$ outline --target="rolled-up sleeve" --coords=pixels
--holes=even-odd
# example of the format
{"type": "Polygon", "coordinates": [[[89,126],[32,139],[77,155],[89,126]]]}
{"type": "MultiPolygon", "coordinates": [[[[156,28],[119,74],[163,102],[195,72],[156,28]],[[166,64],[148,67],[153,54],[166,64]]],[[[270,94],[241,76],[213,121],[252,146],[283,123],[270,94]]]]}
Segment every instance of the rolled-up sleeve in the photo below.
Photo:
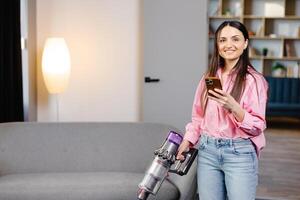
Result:
{"type": "Polygon", "coordinates": [[[201,97],[204,85],[204,77],[202,77],[200,81],[196,90],[192,110],[192,118],[191,122],[186,125],[186,132],[184,136],[184,139],[188,140],[190,142],[194,145],[198,142],[200,135],[200,126],[203,119],[203,109],[201,103],[201,97]]]}
{"type": "Polygon", "coordinates": [[[244,117],[242,121],[241,122],[237,121],[235,117],[232,114],[232,118],[237,127],[239,128],[249,135],[254,136],[256,136],[260,134],[265,130],[266,126],[265,113],[266,109],[267,97],[268,84],[267,83],[263,77],[255,77],[254,75],[254,78],[250,79],[246,86],[245,93],[243,97],[242,106],[245,111],[244,117]]]}

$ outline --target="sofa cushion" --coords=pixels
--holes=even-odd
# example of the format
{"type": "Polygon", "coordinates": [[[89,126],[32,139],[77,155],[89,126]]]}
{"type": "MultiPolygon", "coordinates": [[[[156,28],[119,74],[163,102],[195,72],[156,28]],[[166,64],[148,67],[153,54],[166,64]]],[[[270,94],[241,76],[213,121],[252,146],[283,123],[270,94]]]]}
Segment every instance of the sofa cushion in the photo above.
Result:
{"type": "MultiPolygon", "coordinates": [[[[131,200],[136,199],[139,181],[140,183],[144,175],[140,173],[104,172],[99,172],[95,173],[47,173],[25,174],[17,174],[7,175],[0,177],[0,200],[7,200],[70,200],[68,199],[77,200],[131,200]]],[[[177,188],[167,180],[165,180],[156,197],[156,199],[166,200],[179,199],[179,193],[177,188]]],[[[155,199],[152,195],[147,199],[155,199]]]]}
{"type": "Polygon", "coordinates": [[[176,129],[167,125],[150,123],[105,123],[93,122],[89,123],[81,122],[50,123],[30,122],[25,123],[20,122],[16,123],[6,123],[0,124],[0,171],[2,175],[20,173],[37,173],[68,172],[90,172],[117,171],[139,173],[144,173],[150,162],[154,157],[153,153],[155,149],[159,148],[166,137],[170,130],[177,131],[176,129]]]}

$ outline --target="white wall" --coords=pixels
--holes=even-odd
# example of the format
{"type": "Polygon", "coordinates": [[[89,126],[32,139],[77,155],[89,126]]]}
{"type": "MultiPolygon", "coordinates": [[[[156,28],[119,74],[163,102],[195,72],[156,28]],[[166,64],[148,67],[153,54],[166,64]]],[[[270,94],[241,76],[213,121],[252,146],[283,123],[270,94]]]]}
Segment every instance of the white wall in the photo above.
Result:
{"type": "Polygon", "coordinates": [[[41,73],[41,57],[44,43],[47,37],[64,37],[70,49],[72,68],[69,87],[63,94],[59,95],[59,121],[140,121],[140,115],[141,84],[140,49],[140,9],[139,0],[51,0],[47,1],[43,0],[37,0],[36,4],[37,12],[37,68],[38,77],[37,81],[38,93],[38,121],[56,121],[56,105],[55,96],[48,94],[41,73]]]}

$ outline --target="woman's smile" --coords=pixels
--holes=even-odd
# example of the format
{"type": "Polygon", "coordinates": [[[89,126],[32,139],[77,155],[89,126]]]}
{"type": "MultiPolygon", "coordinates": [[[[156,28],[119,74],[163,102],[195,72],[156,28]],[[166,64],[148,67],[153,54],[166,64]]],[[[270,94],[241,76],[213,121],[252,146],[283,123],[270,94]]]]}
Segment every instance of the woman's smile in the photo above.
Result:
{"type": "Polygon", "coordinates": [[[224,50],[225,53],[228,53],[230,54],[236,51],[234,50],[224,50]]]}

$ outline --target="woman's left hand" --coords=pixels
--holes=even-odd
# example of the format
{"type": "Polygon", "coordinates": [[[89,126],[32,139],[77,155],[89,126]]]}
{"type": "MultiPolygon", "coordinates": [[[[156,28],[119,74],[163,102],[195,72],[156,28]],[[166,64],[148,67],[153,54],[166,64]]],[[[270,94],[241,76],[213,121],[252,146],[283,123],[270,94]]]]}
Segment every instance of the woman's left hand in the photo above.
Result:
{"type": "Polygon", "coordinates": [[[208,92],[213,95],[215,96],[215,97],[208,95],[208,98],[213,100],[219,103],[222,107],[226,109],[230,112],[232,112],[236,119],[241,122],[244,118],[245,112],[244,110],[240,105],[231,95],[227,93],[222,90],[215,88],[214,91],[210,90],[208,92]]]}

